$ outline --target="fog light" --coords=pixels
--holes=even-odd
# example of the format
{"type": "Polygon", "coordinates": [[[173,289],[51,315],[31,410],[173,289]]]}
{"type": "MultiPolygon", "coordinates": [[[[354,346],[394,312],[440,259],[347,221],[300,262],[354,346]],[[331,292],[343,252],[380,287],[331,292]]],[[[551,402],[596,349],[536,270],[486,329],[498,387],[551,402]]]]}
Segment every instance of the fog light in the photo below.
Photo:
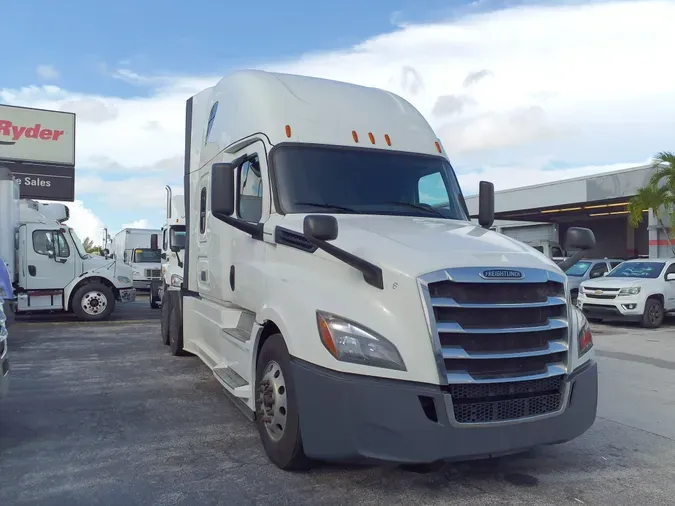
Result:
{"type": "Polygon", "coordinates": [[[633,303],[631,304],[623,304],[624,309],[631,310],[636,308],[637,304],[633,303]]]}

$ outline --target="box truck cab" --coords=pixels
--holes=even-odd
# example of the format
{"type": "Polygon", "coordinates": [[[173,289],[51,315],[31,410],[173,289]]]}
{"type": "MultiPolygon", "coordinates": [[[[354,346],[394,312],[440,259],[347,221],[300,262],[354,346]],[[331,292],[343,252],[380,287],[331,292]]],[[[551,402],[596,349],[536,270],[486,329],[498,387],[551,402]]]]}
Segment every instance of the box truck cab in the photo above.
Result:
{"type": "MultiPolygon", "coordinates": [[[[471,223],[458,180],[441,142],[422,115],[404,99],[382,90],[309,77],[254,71],[234,72],[187,101],[185,175],[186,242],[182,291],[172,291],[169,342],[173,354],[194,353],[206,364],[243,412],[256,422],[265,451],[272,462],[282,469],[305,467],[311,459],[421,463],[502,455],[576,438],[591,426],[596,417],[597,375],[591,332],[582,314],[570,304],[566,276],[548,257],[515,240],[488,230],[493,221],[494,189],[490,183],[481,182],[479,226],[471,223]]],[[[594,247],[594,237],[589,229],[569,229],[567,242],[582,249],[594,247]]]]}
{"type": "Polygon", "coordinates": [[[125,228],[116,234],[113,239],[113,252],[114,258],[130,266],[132,270],[133,287],[139,290],[150,290],[151,282],[161,278],[161,251],[151,243],[152,236],[160,234],[160,230],[134,228],[125,228]]]}
{"type": "Polygon", "coordinates": [[[19,200],[18,186],[9,169],[0,168],[0,242],[3,246],[1,253],[10,268],[15,295],[15,314],[57,311],[73,312],[82,320],[98,320],[107,319],[113,311],[117,302],[129,302],[135,300],[135,291],[132,286],[131,269],[124,264],[87,253],[75,231],[64,223],[70,218],[67,205],[56,203],[49,204],[27,199],[19,200]]]}

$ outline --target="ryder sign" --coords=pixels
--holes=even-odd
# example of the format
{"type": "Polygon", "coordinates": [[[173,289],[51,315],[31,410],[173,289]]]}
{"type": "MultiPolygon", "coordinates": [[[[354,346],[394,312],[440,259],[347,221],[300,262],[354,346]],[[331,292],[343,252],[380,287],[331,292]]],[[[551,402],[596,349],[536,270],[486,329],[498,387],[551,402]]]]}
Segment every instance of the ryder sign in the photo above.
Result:
{"type": "Polygon", "coordinates": [[[0,105],[0,160],[19,162],[53,164],[71,166],[75,166],[75,114],[64,112],[0,105]]]}

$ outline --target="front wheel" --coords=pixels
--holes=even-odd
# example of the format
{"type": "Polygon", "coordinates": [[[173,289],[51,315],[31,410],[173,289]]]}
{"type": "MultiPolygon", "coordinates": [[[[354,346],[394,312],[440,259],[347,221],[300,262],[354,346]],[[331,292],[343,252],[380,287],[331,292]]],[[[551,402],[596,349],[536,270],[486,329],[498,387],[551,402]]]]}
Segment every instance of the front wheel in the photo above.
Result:
{"type": "Polygon", "coordinates": [[[169,344],[171,352],[174,356],[181,356],[185,355],[185,351],[183,349],[183,336],[182,315],[180,314],[179,307],[173,306],[170,311],[168,332],[169,340],[169,344]]]}
{"type": "Polygon", "coordinates": [[[169,332],[169,328],[171,312],[172,304],[171,306],[170,300],[171,300],[167,291],[164,291],[161,306],[161,318],[160,322],[161,336],[162,343],[166,345],[170,344],[169,332]]]}
{"type": "Polygon", "coordinates": [[[648,328],[659,328],[663,322],[665,315],[663,304],[656,298],[647,299],[642,319],[642,326],[648,328]]]}
{"type": "Polygon", "coordinates": [[[108,319],[113,311],[116,303],[115,296],[110,288],[98,282],[84,284],[76,290],[72,300],[72,305],[73,311],[79,319],[87,321],[98,321],[108,319]]]}
{"type": "Polygon", "coordinates": [[[271,462],[282,470],[300,470],[307,469],[310,463],[303,451],[300,429],[298,408],[296,400],[289,353],[281,334],[274,334],[265,341],[257,361],[256,374],[256,424],[266,453],[271,462]]]}

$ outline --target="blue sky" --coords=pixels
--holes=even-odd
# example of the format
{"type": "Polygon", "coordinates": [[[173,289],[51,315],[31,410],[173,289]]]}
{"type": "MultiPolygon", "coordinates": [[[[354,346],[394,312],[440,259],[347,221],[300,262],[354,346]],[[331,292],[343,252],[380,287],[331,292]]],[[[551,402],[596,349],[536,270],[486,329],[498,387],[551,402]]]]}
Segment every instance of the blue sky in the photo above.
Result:
{"type": "Polygon", "coordinates": [[[179,183],[183,106],[187,97],[233,69],[257,67],[314,75],[385,88],[406,97],[425,115],[445,143],[466,194],[471,193],[480,178],[494,179],[497,189],[625,167],[646,162],[655,152],[667,149],[675,119],[675,102],[670,69],[657,81],[641,77],[653,72],[651,61],[666,61],[670,28],[666,20],[675,16],[673,0],[611,1],[423,0],[387,0],[324,2],[258,0],[253,10],[248,2],[121,0],[103,3],[78,0],[63,2],[37,0],[28,3],[10,2],[3,6],[3,39],[15,41],[16,51],[4,51],[0,80],[0,102],[75,111],[78,115],[77,192],[72,222],[81,235],[96,235],[103,224],[113,231],[136,220],[158,227],[162,220],[164,183],[179,183]]]}

